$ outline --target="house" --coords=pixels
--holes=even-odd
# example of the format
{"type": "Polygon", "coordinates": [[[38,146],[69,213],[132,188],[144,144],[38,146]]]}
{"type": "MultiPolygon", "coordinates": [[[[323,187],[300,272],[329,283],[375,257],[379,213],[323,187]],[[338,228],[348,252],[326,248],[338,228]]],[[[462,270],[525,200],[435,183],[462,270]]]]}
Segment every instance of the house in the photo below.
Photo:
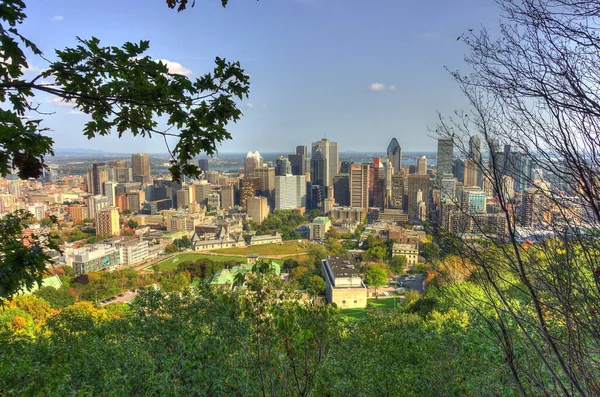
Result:
{"type": "Polygon", "coordinates": [[[348,256],[329,256],[322,261],[322,275],[326,284],[326,295],[328,303],[334,303],[341,308],[365,308],[367,304],[367,289],[362,280],[359,274],[355,260],[348,256]]]}

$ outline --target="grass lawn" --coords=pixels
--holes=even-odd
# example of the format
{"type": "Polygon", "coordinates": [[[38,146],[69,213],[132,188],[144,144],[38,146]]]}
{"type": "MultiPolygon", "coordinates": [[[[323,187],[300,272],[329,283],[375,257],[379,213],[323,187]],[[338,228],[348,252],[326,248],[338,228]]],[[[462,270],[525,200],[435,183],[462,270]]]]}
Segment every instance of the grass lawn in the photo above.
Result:
{"type": "Polygon", "coordinates": [[[393,298],[394,297],[386,298],[381,297],[378,299],[367,299],[367,308],[343,309],[341,311],[342,316],[346,317],[351,321],[360,321],[366,319],[368,311],[379,309],[386,311],[391,311],[395,309],[395,307],[401,304],[401,301],[399,297],[393,298]]]}
{"type": "MultiPolygon", "coordinates": [[[[213,255],[198,253],[181,253],[162,261],[158,263],[160,271],[171,270],[176,269],[179,263],[189,261],[194,261],[203,258],[208,258],[214,261],[221,262],[226,262],[235,261],[245,263],[247,258],[241,257],[230,256],[222,255],[213,255]]],[[[152,270],[150,266],[144,270],[152,270]]]]}
{"type": "Polygon", "coordinates": [[[281,244],[268,244],[236,248],[228,248],[216,250],[212,250],[211,252],[219,253],[223,254],[244,255],[251,253],[255,253],[264,256],[293,256],[298,254],[300,255],[306,253],[307,251],[308,242],[299,243],[296,239],[291,241],[286,241],[281,244]]]}

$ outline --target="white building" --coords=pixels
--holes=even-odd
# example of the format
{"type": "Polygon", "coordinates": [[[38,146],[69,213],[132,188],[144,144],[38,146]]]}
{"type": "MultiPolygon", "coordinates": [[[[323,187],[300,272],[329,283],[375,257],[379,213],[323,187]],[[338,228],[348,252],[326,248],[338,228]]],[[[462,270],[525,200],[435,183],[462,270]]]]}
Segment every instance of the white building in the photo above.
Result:
{"type": "Polygon", "coordinates": [[[292,209],[300,207],[306,207],[306,177],[303,175],[287,175],[283,176],[275,176],[275,209],[292,209]]]}

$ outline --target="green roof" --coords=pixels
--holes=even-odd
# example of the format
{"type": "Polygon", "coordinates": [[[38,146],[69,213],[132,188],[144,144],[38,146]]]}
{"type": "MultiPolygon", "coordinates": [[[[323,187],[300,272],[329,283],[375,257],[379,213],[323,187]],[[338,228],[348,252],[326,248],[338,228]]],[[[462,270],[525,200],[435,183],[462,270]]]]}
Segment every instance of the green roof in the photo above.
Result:
{"type": "Polygon", "coordinates": [[[162,238],[175,239],[179,238],[183,236],[187,236],[188,234],[188,232],[184,231],[180,231],[176,232],[165,234],[162,237],[162,238]]]}
{"type": "Polygon", "coordinates": [[[314,217],[313,223],[320,224],[324,224],[328,222],[329,220],[329,218],[327,217],[316,217],[315,219],[314,217]]]}

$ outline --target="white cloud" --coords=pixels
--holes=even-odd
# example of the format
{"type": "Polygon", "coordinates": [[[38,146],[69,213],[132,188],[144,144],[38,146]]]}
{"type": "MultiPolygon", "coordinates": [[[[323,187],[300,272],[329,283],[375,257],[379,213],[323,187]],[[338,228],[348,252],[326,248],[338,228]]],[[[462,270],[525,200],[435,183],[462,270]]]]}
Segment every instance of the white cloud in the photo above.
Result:
{"type": "Polygon", "coordinates": [[[56,106],[63,107],[73,107],[74,105],[70,103],[65,102],[62,98],[55,96],[49,101],[56,106]]]}
{"type": "Polygon", "coordinates": [[[73,109],[68,112],[69,115],[83,115],[84,113],[80,111],[76,110],[73,109]]]}
{"type": "Polygon", "coordinates": [[[388,85],[390,86],[377,82],[373,83],[369,86],[369,91],[392,91],[396,90],[396,87],[393,85],[388,85]]]}
{"type": "Polygon", "coordinates": [[[57,21],[61,21],[64,20],[64,16],[60,15],[55,15],[53,18],[53,20],[57,21]]]}
{"type": "Polygon", "coordinates": [[[252,108],[255,106],[251,103],[246,103],[245,106],[247,108],[252,108]]]}
{"type": "Polygon", "coordinates": [[[167,66],[169,73],[174,74],[178,74],[186,76],[190,75],[192,71],[184,66],[177,62],[173,62],[165,59],[158,59],[157,62],[159,61],[167,66]]]}
{"type": "Polygon", "coordinates": [[[40,68],[35,66],[29,66],[29,65],[26,67],[22,67],[21,70],[23,73],[28,72],[41,72],[43,69],[40,68]]]}

